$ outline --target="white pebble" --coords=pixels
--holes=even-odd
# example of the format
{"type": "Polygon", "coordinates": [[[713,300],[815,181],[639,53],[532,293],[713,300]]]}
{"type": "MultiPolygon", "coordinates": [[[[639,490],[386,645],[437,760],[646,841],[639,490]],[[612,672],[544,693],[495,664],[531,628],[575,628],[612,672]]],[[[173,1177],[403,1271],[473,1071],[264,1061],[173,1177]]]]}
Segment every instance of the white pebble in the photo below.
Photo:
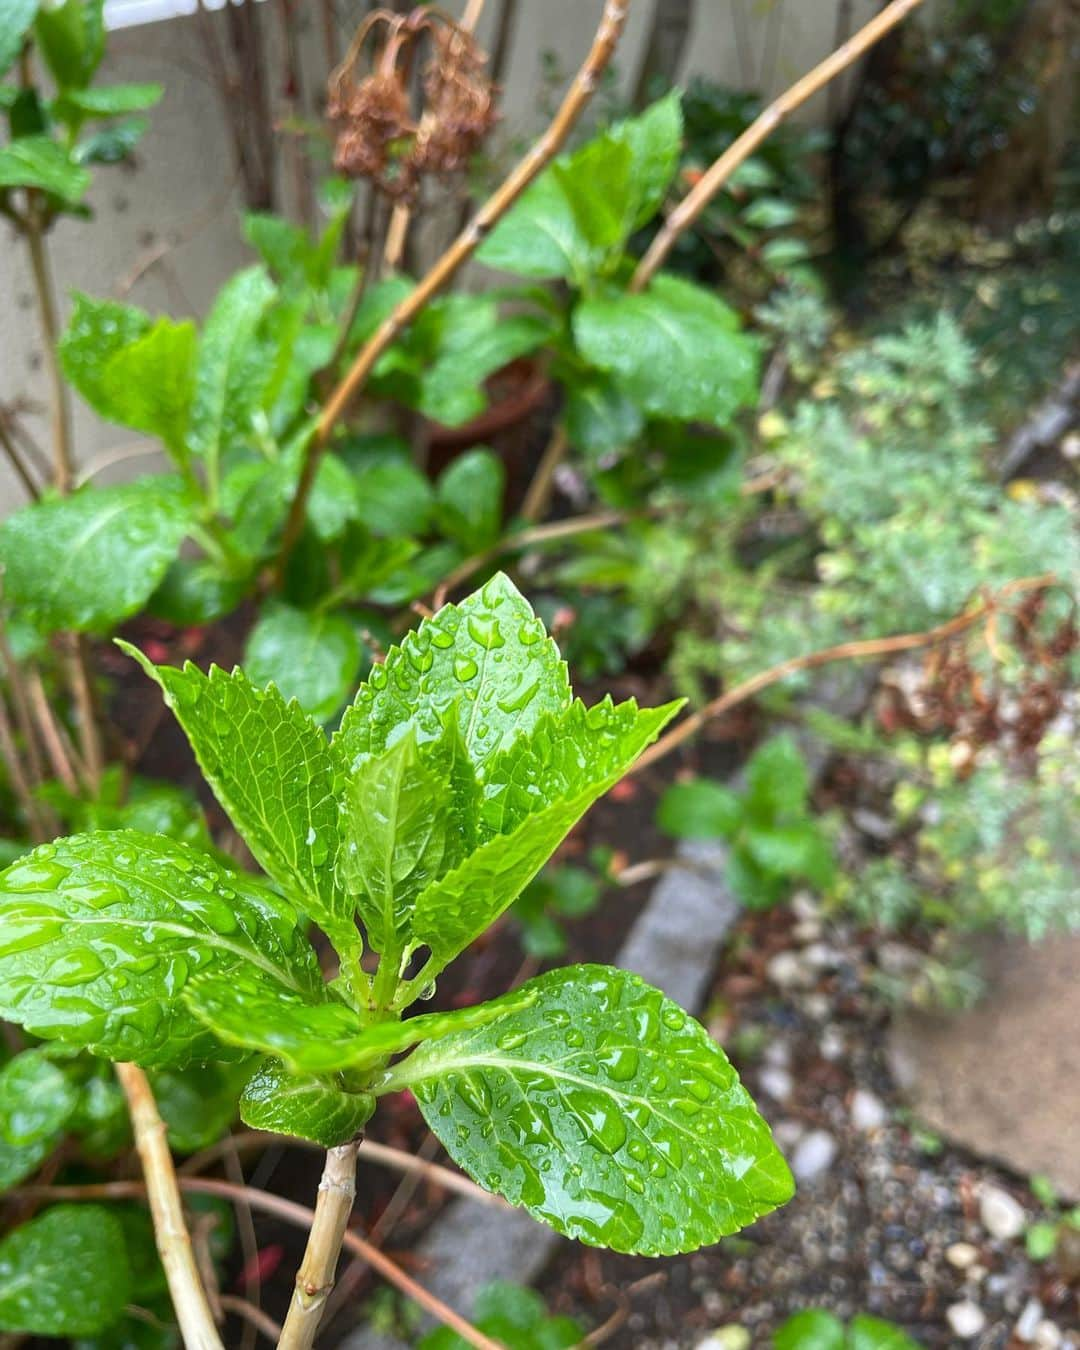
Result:
{"type": "Polygon", "coordinates": [[[979,1211],[981,1224],[993,1237],[1003,1240],[1010,1240],[1019,1236],[1027,1226],[1027,1216],[1024,1209],[1012,1195],[998,1187],[984,1183],[979,1191],[979,1211]]]}
{"type": "Polygon", "coordinates": [[[1043,1320],[1043,1306],[1038,1299],[1030,1298],[1025,1305],[1014,1327],[1014,1336],[1021,1341],[1028,1342],[1033,1341],[1040,1325],[1043,1320]]]}
{"type": "Polygon", "coordinates": [[[773,1136],[777,1146],[784,1150],[792,1149],[805,1133],[805,1128],[801,1122],[793,1120],[781,1120],[772,1128],[773,1136]]]}
{"type": "Polygon", "coordinates": [[[853,1092],[850,1108],[852,1123],[857,1130],[870,1132],[880,1129],[888,1122],[888,1110],[878,1097],[864,1089],[858,1088],[853,1092]]]}
{"type": "Polygon", "coordinates": [[[746,1328],[733,1324],[718,1329],[710,1333],[702,1340],[696,1343],[695,1350],[749,1350],[752,1342],[751,1334],[746,1328]]]}
{"type": "Polygon", "coordinates": [[[966,1270],[975,1264],[978,1258],[978,1249],[972,1244],[965,1242],[957,1242],[949,1246],[944,1253],[949,1264],[960,1270],[966,1270]]]}
{"type": "Polygon", "coordinates": [[[1053,1321],[1043,1320],[1035,1331],[1034,1344],[1041,1350],[1057,1350],[1062,1345],[1064,1337],[1059,1327],[1053,1321]]]}
{"type": "Polygon", "coordinates": [[[791,1156],[791,1168],[797,1180],[806,1182],[816,1179],[827,1171],[836,1158],[838,1147],[835,1139],[826,1131],[818,1129],[811,1131],[800,1140],[791,1156]]]}
{"type": "Polygon", "coordinates": [[[824,929],[819,919],[806,919],[798,921],[792,928],[792,938],[801,943],[810,943],[815,942],[821,938],[824,929]]]}
{"type": "Polygon", "coordinates": [[[821,941],[812,943],[803,949],[802,960],[806,965],[818,970],[831,969],[841,965],[843,960],[842,954],[827,944],[821,941]]]}
{"type": "Polygon", "coordinates": [[[822,1033],[819,1043],[819,1050],[822,1057],[831,1062],[838,1060],[845,1054],[846,1043],[842,1034],[836,1027],[827,1026],[822,1033]]]}
{"type": "Polygon", "coordinates": [[[792,895],[789,906],[796,919],[803,921],[817,919],[821,912],[819,903],[810,891],[800,889],[792,895]]]}
{"type": "Polygon", "coordinates": [[[792,1075],[785,1069],[780,1067],[766,1067],[761,1072],[758,1079],[761,1090],[779,1102],[785,1102],[789,1100],[792,1094],[794,1086],[792,1075]]]}
{"type": "Polygon", "coordinates": [[[813,983],[814,975],[803,963],[798,954],[792,951],[781,951],[769,959],[766,968],[767,977],[780,988],[807,987],[813,983]]]}
{"type": "Polygon", "coordinates": [[[963,1339],[970,1339],[980,1334],[986,1325],[986,1316],[978,1305],[969,1300],[964,1300],[949,1307],[946,1311],[946,1319],[954,1334],[963,1339]]]}

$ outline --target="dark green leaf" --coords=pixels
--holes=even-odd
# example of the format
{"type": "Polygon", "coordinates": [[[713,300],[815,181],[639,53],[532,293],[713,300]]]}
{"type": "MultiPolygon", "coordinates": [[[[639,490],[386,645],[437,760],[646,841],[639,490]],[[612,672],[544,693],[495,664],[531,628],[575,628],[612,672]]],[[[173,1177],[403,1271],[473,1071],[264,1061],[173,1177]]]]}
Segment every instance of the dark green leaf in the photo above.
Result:
{"type": "Polygon", "coordinates": [[[213,1063],[193,1065],[183,1069],[165,1069],[152,1074],[152,1088],[161,1115],[167,1126],[170,1147],[176,1152],[191,1153],[211,1145],[224,1135],[237,1117],[239,1095],[251,1071],[250,1063],[241,1062],[234,1064],[213,1063]]]}
{"type": "Polygon", "coordinates": [[[376,1101],[369,1093],[344,1091],[332,1078],[290,1075],[279,1065],[269,1063],[258,1069],[246,1086],[240,1100],[240,1118],[250,1127],[307,1139],[326,1148],[335,1147],[357,1136],[372,1114],[376,1101]]]}
{"type": "Polygon", "coordinates": [[[38,7],[38,0],[6,0],[0,12],[0,76],[5,75],[21,52],[24,39],[34,21],[38,7]]]}
{"type": "Polygon", "coordinates": [[[708,779],[697,779],[690,782],[676,783],[665,791],[657,810],[657,823],[665,833],[675,838],[702,839],[728,837],[737,829],[743,818],[743,807],[738,795],[723,785],[708,779]]]}
{"type": "Polygon", "coordinates": [[[644,425],[640,408],[606,375],[591,371],[587,376],[575,378],[568,388],[564,427],[571,443],[588,454],[597,455],[623,449],[635,440],[644,425]]]}
{"type": "Polygon", "coordinates": [[[845,1350],[845,1334],[843,1324],[832,1314],[822,1309],[807,1309],[794,1315],[785,1321],[775,1334],[773,1343],[776,1350],[845,1350]]]}
{"type": "Polygon", "coordinates": [[[21,509],[0,525],[0,563],[4,570],[5,596],[43,628],[103,632],[144,606],[177,553],[190,524],[189,506],[176,479],[163,476],[103,489],[87,487],[66,498],[47,499],[21,509]]]}
{"type": "Polygon", "coordinates": [[[246,588],[244,580],[225,577],[214,563],[206,559],[177,558],[171,563],[158,587],[147,601],[146,608],[148,612],[180,627],[199,626],[211,623],[232,612],[243,597],[246,588]]]}
{"type": "Polygon", "coordinates": [[[548,973],[522,987],[537,994],[537,1003],[478,1028],[427,1042],[390,1073],[390,1085],[413,1088],[425,1117],[457,1163],[486,1188],[497,1191],[568,1236],[619,1251],[658,1255],[693,1250],[742,1228],[790,1199],[794,1183],[766,1125],[720,1049],[691,1017],[634,975],[600,966],[579,966],[548,973]]]}
{"type": "Polygon", "coordinates": [[[117,1318],[130,1298],[131,1275],[121,1224],[106,1207],[95,1205],[58,1204],[13,1231],[0,1244],[0,1330],[60,1337],[95,1334],[117,1318]]]}
{"type": "Polygon", "coordinates": [[[767,872],[787,877],[803,878],[819,888],[826,888],[831,884],[835,871],[831,849],[817,824],[810,819],[796,823],[760,828],[749,828],[745,835],[745,844],[755,862],[767,872]]]}
{"type": "Polygon", "coordinates": [[[430,516],[433,504],[433,493],[429,481],[412,464],[384,462],[359,470],[355,477],[357,503],[356,518],[373,534],[380,537],[422,534],[430,516]]]}
{"type": "MultiPolygon", "coordinates": [[[[549,1316],[543,1300],[534,1290],[507,1283],[496,1283],[481,1289],[477,1296],[472,1318],[472,1324],[498,1343],[517,1350],[568,1350],[583,1343],[583,1329],[570,1318],[549,1316]]],[[[468,1343],[449,1327],[442,1327],[426,1335],[419,1343],[419,1350],[468,1350],[468,1343]]]]}
{"type": "Polygon", "coordinates": [[[38,1051],[31,1049],[17,1055],[0,1069],[0,1192],[8,1189],[32,1173],[54,1148],[77,1105],[77,1094],[61,1070],[38,1051]]]}
{"type": "Polygon", "coordinates": [[[90,184],[90,174],[76,163],[62,146],[46,135],[22,136],[0,148],[0,188],[28,187],[43,190],[70,205],[79,204],[90,184]]]}
{"type": "Polygon", "coordinates": [[[583,356],[597,368],[610,372],[618,387],[643,410],[654,416],[725,424],[739,408],[751,404],[757,396],[757,345],[739,330],[737,314],[716,296],[686,280],[662,273],[640,295],[614,291],[582,300],[573,316],[574,337],[583,356]]]}
{"type": "Polygon", "coordinates": [[[73,157],[80,165],[103,164],[117,164],[129,159],[149,127],[149,121],[143,117],[130,117],[105,126],[79,141],[73,149],[73,157]]]}
{"type": "Polygon", "coordinates": [[[805,808],[809,793],[809,775],[805,759],[791,736],[784,734],[773,738],[755,750],[747,766],[747,811],[755,820],[763,822],[794,814],[801,814],[805,808]]]}
{"type": "Polygon", "coordinates": [[[225,870],[203,853],[166,839],[124,830],[79,835],[41,846],[0,875],[0,1014],[44,1038],[59,1039],[113,1059],[132,1059],[147,1065],[181,1064],[199,1058],[226,1057],[180,999],[189,976],[196,970],[236,975],[248,966],[272,987],[319,997],[323,988],[314,954],[298,926],[295,910],[272,892],[240,873],[225,870]]]}
{"type": "Polygon", "coordinates": [[[438,480],[437,491],[439,524],[443,532],[469,550],[479,551],[493,544],[499,538],[506,475],[501,459],[491,451],[483,448],[476,448],[455,459],[444,471],[438,480]]]}
{"type": "Polygon", "coordinates": [[[155,665],[130,646],[120,644],[159,685],[191,744],[208,783],[264,871],[335,939],[357,942],[351,908],[332,878],[338,843],[338,809],[334,795],[334,774],[329,747],[322,731],[294,702],[288,704],[274,685],[260,692],[239,669],[230,674],[213,665],[208,676],[188,662],[183,669],[155,665]]]}
{"type": "Polygon", "coordinates": [[[244,654],[244,668],[255,686],[275,684],[285,699],[295,699],[303,711],[319,721],[326,722],[338,711],[355,688],[363,654],[362,646],[353,622],[342,614],[297,609],[278,603],[267,607],[249,634],[244,654]]]}
{"type": "Polygon", "coordinates": [[[741,219],[746,224],[759,229],[768,229],[781,228],[792,224],[799,218],[799,207],[787,198],[769,197],[758,197],[742,213],[741,219]]]}

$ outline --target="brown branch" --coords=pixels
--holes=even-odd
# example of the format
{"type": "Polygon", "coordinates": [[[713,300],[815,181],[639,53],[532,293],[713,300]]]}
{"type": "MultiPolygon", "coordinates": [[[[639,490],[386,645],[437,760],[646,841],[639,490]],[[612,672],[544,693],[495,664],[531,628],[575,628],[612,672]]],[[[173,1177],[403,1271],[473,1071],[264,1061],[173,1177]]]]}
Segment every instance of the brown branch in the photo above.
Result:
{"type": "MultiPolygon", "coordinates": [[[[452,1329],[477,1350],[504,1350],[501,1346],[487,1337],[399,1268],[393,1261],[355,1232],[346,1231],[343,1241],[344,1247],[363,1256],[375,1270],[404,1294],[452,1329]]],[[[316,1213],[306,1206],[248,1186],[240,1187],[226,1181],[201,1178],[181,1178],[178,1183],[182,1191],[219,1196],[234,1202],[242,1202],[301,1228],[311,1229],[316,1213]]],[[[31,1198],[78,1201],[143,1198],[147,1196],[147,1187],[140,1182],[115,1181],[94,1184],[50,1186],[31,1185],[18,1188],[10,1195],[31,1198]]]]}
{"type": "Polygon", "coordinates": [[[699,731],[706,723],[726,713],[768,687],[794,674],[840,661],[869,659],[914,650],[948,641],[997,611],[1002,601],[1011,595],[1050,588],[1059,581],[1054,574],[1044,574],[1010,582],[965,612],[929,630],[883,638],[846,642],[792,658],[755,675],[735,686],[683,720],[641,755],[628,773],[635,774],[669,753],[699,731]]]}
{"type": "Polygon", "coordinates": [[[264,1335],[272,1344],[276,1344],[281,1334],[281,1327],[264,1311],[246,1299],[234,1295],[220,1294],[218,1300],[223,1310],[244,1318],[248,1325],[264,1335]]]}
{"type": "Polygon", "coordinates": [[[68,674],[76,709],[81,755],[90,789],[96,792],[104,768],[105,756],[101,733],[98,723],[98,712],[94,694],[89,642],[83,633],[64,634],[68,651],[68,674]]]}
{"type": "Polygon", "coordinates": [[[0,443],[31,502],[39,500],[41,494],[40,489],[21,451],[9,431],[4,410],[0,409],[0,443]]]}
{"type": "Polygon", "coordinates": [[[38,310],[44,342],[44,354],[51,395],[51,415],[55,484],[62,494],[70,489],[74,473],[69,402],[57,352],[59,329],[52,278],[44,242],[45,229],[35,200],[36,190],[28,190],[30,201],[25,223],[25,237],[29,252],[38,310]]]}
{"type": "MultiPolygon", "coordinates": [[[[261,1324],[259,1319],[265,1317],[261,1310],[262,1281],[259,1265],[259,1248],[250,1206],[238,1203],[236,1207],[236,1219],[245,1276],[245,1299],[241,1300],[254,1316],[237,1309],[246,1320],[240,1350],[253,1350],[261,1324]]],[[[245,1179],[236,1146],[224,1152],[222,1160],[228,1180],[243,1186],[245,1179]]],[[[223,1296],[218,1293],[218,1304],[225,1307],[223,1296]]],[[[272,1339],[276,1340],[281,1331],[277,1328],[272,1339]]],[[[227,1143],[232,1136],[226,1136],[227,1143]]]]}
{"type": "Polygon", "coordinates": [[[135,1139],[145,1178],[145,1191],[150,1207],[157,1246],[186,1350],[224,1350],[201,1282],[184,1216],[178,1183],[166,1137],[166,1127],[160,1116],[146,1075],[137,1065],[118,1062],[115,1070],[128,1103],[135,1139]]]}
{"type": "Polygon", "coordinates": [[[520,512],[523,519],[531,522],[541,519],[547,511],[552,496],[555,474],[569,447],[569,439],[564,426],[558,425],[546,446],[526,493],[520,512]]]}
{"type": "Polygon", "coordinates": [[[549,127],[407,297],[403,299],[362,348],[351,367],[328,400],[306,450],[304,462],[284,530],[276,571],[279,584],[290,556],[303,529],[308,499],[320,460],[334,430],[365,385],[377,361],[402,331],[471,257],[487,234],[561,149],[567,137],[591,97],[623,31],[628,7],[627,0],[607,0],[590,51],[549,127]]]}
{"type": "Polygon", "coordinates": [[[328,1149],[305,1253],[296,1277],[294,1290],[279,1344],[279,1350],[312,1350],[327,1300],[333,1288],[336,1270],[354,1201],[357,1151],[356,1142],[328,1149]]]}
{"type": "Polygon", "coordinates": [[[924,0],[893,0],[857,33],[771,103],[705,172],[691,191],[671,212],[635,269],[630,285],[631,291],[641,291],[661,267],[679,236],[694,223],[709,202],[742,163],[749,158],[783,121],[874,45],[921,4],[924,0]]]}
{"type": "Polygon", "coordinates": [[[40,734],[54,774],[70,794],[78,796],[80,790],[79,778],[86,778],[86,772],[72,744],[65,728],[55,716],[45,690],[40,672],[32,665],[26,672],[26,685],[29,698],[40,734]]]}
{"type": "Polygon", "coordinates": [[[39,813],[39,805],[35,798],[20,756],[12,725],[4,699],[0,695],[0,764],[4,765],[13,794],[22,809],[32,841],[36,843],[43,842],[46,835],[39,813]]]}

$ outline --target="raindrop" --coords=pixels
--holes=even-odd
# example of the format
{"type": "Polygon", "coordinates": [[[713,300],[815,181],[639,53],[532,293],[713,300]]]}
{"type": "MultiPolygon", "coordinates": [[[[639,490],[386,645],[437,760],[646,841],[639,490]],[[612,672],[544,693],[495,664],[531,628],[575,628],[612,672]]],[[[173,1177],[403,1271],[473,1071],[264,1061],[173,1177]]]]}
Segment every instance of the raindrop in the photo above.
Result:
{"type": "Polygon", "coordinates": [[[473,679],[478,671],[477,663],[470,658],[464,657],[456,657],[453,664],[454,675],[460,682],[464,683],[473,679]]]}

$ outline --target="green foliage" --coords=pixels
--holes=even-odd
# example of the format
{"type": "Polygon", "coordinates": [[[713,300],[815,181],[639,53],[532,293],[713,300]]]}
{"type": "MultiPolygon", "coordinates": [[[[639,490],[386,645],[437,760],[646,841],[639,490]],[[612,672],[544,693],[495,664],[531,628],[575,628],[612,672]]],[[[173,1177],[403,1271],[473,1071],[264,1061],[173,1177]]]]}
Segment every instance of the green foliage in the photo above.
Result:
{"type": "Polygon", "coordinates": [[[22,508],[0,524],[0,565],[4,569],[4,596],[44,630],[106,631],[142,607],[166,573],[191,525],[190,509],[179,482],[168,476],[160,476],[102,490],[86,488],[66,498],[49,498],[22,508]]]}
{"type": "MultiPolygon", "coordinates": [[[[472,1317],[472,1324],[489,1337],[516,1350],[566,1350],[581,1343],[585,1332],[571,1318],[550,1316],[542,1298],[535,1291],[500,1281],[478,1291],[472,1317]]],[[[419,1343],[419,1350],[462,1350],[467,1344],[457,1333],[443,1326],[427,1335],[419,1343]]]]}
{"type": "Polygon", "coordinates": [[[35,1171],[58,1143],[64,1128],[76,1109],[77,1095],[62,1071],[36,1050],[27,1050],[8,1061],[0,1070],[0,1192],[8,1189],[35,1171]]]}
{"type": "Polygon", "coordinates": [[[109,1209],[95,1205],[56,1205],[10,1233],[0,1244],[0,1329],[55,1337],[97,1334],[115,1320],[130,1299],[131,1273],[121,1223],[109,1209]]]}
{"type": "Polygon", "coordinates": [[[26,187],[46,192],[65,205],[72,206],[79,203],[90,185],[90,174],[76,164],[60,145],[45,135],[33,136],[27,135],[0,148],[0,189],[26,187]]]}
{"type": "Polygon", "coordinates": [[[513,905],[511,913],[522,932],[522,943],[527,953],[535,957],[546,959],[562,955],[567,946],[566,933],[558,920],[580,918],[593,911],[601,898],[602,886],[598,878],[589,870],[571,865],[556,865],[546,868],[529,883],[513,905]]]}
{"type": "Polygon", "coordinates": [[[474,1029],[424,1043],[410,1059],[390,1072],[392,1085],[412,1087],[427,1119],[457,1162],[485,1187],[502,1193],[566,1235],[617,1250],[661,1255],[715,1241],[788,1200],[793,1188],[787,1168],[768,1140],[767,1130],[723,1054],[697,1023],[635,976],[600,966],[579,966],[537,977],[522,988],[536,993],[535,1004],[474,1029]],[[644,1207],[639,1200],[655,1187],[664,1196],[661,1208],[644,1207]],[[554,1142],[564,1161],[558,1169],[543,1167],[554,1142]]]}
{"type": "Polygon", "coordinates": [[[829,840],[809,808],[809,781],[806,765],[793,739],[783,734],[758,747],[747,764],[745,789],[739,792],[704,778],[674,785],[663,794],[656,817],[660,828],[674,837],[696,839],[721,838],[730,841],[729,880],[742,901],[753,908],[769,906],[783,898],[794,880],[804,880],[823,890],[833,885],[835,865],[829,840]]]}
{"type": "Polygon", "coordinates": [[[38,0],[8,0],[0,17],[0,76],[5,75],[17,58],[27,34],[33,25],[38,7],[38,0]]]}
{"type": "Polygon", "coordinates": [[[304,610],[276,603],[266,608],[249,634],[245,648],[244,665],[254,683],[260,686],[275,684],[284,698],[296,701],[304,712],[320,721],[327,721],[340,710],[357,681],[363,659],[363,646],[353,621],[341,614],[304,610]]]}
{"type": "MultiPolygon", "coordinates": [[[[413,1086],[433,1128],[458,1160],[480,1180],[567,1232],[626,1251],[674,1252],[715,1240],[784,1202],[792,1192],[789,1172],[724,1055],[699,1025],[639,979],[602,967],[570,967],[478,1007],[401,1019],[436,974],[519,895],[591,802],[618,779],[675,710],[573,702],[564,664],[528,605],[505,577],[497,576],[459,606],[448,606],[411,633],[362,686],[333,740],[273,687],[260,691],[239,671],[158,668],[128,648],[161,685],[216,794],[254,854],[288,900],[188,844],[122,829],[86,833],[41,846],[0,874],[0,1011],[40,1037],[153,1066],[180,1147],[201,1140],[193,1100],[208,1098],[204,1124],[214,1131],[230,1118],[237,1085],[248,1076],[238,1107],[245,1122],[334,1146],[357,1133],[382,1093],[413,1086]],[[341,977],[324,984],[294,903],[324,928],[341,958],[341,977]],[[380,963],[372,980],[362,968],[358,916],[380,963]],[[197,1061],[216,1065],[216,1081],[183,1076],[197,1061]],[[417,976],[407,977],[409,957],[421,947],[429,954],[417,976]]],[[[34,1121],[35,1139],[59,1128],[51,1117],[34,1121]]]]}
{"type": "Polygon", "coordinates": [[[920,1350],[920,1346],[893,1323],[864,1314],[858,1314],[845,1326],[839,1318],[822,1309],[806,1309],[790,1317],[774,1334],[773,1343],[775,1350],[920,1350]]]}

